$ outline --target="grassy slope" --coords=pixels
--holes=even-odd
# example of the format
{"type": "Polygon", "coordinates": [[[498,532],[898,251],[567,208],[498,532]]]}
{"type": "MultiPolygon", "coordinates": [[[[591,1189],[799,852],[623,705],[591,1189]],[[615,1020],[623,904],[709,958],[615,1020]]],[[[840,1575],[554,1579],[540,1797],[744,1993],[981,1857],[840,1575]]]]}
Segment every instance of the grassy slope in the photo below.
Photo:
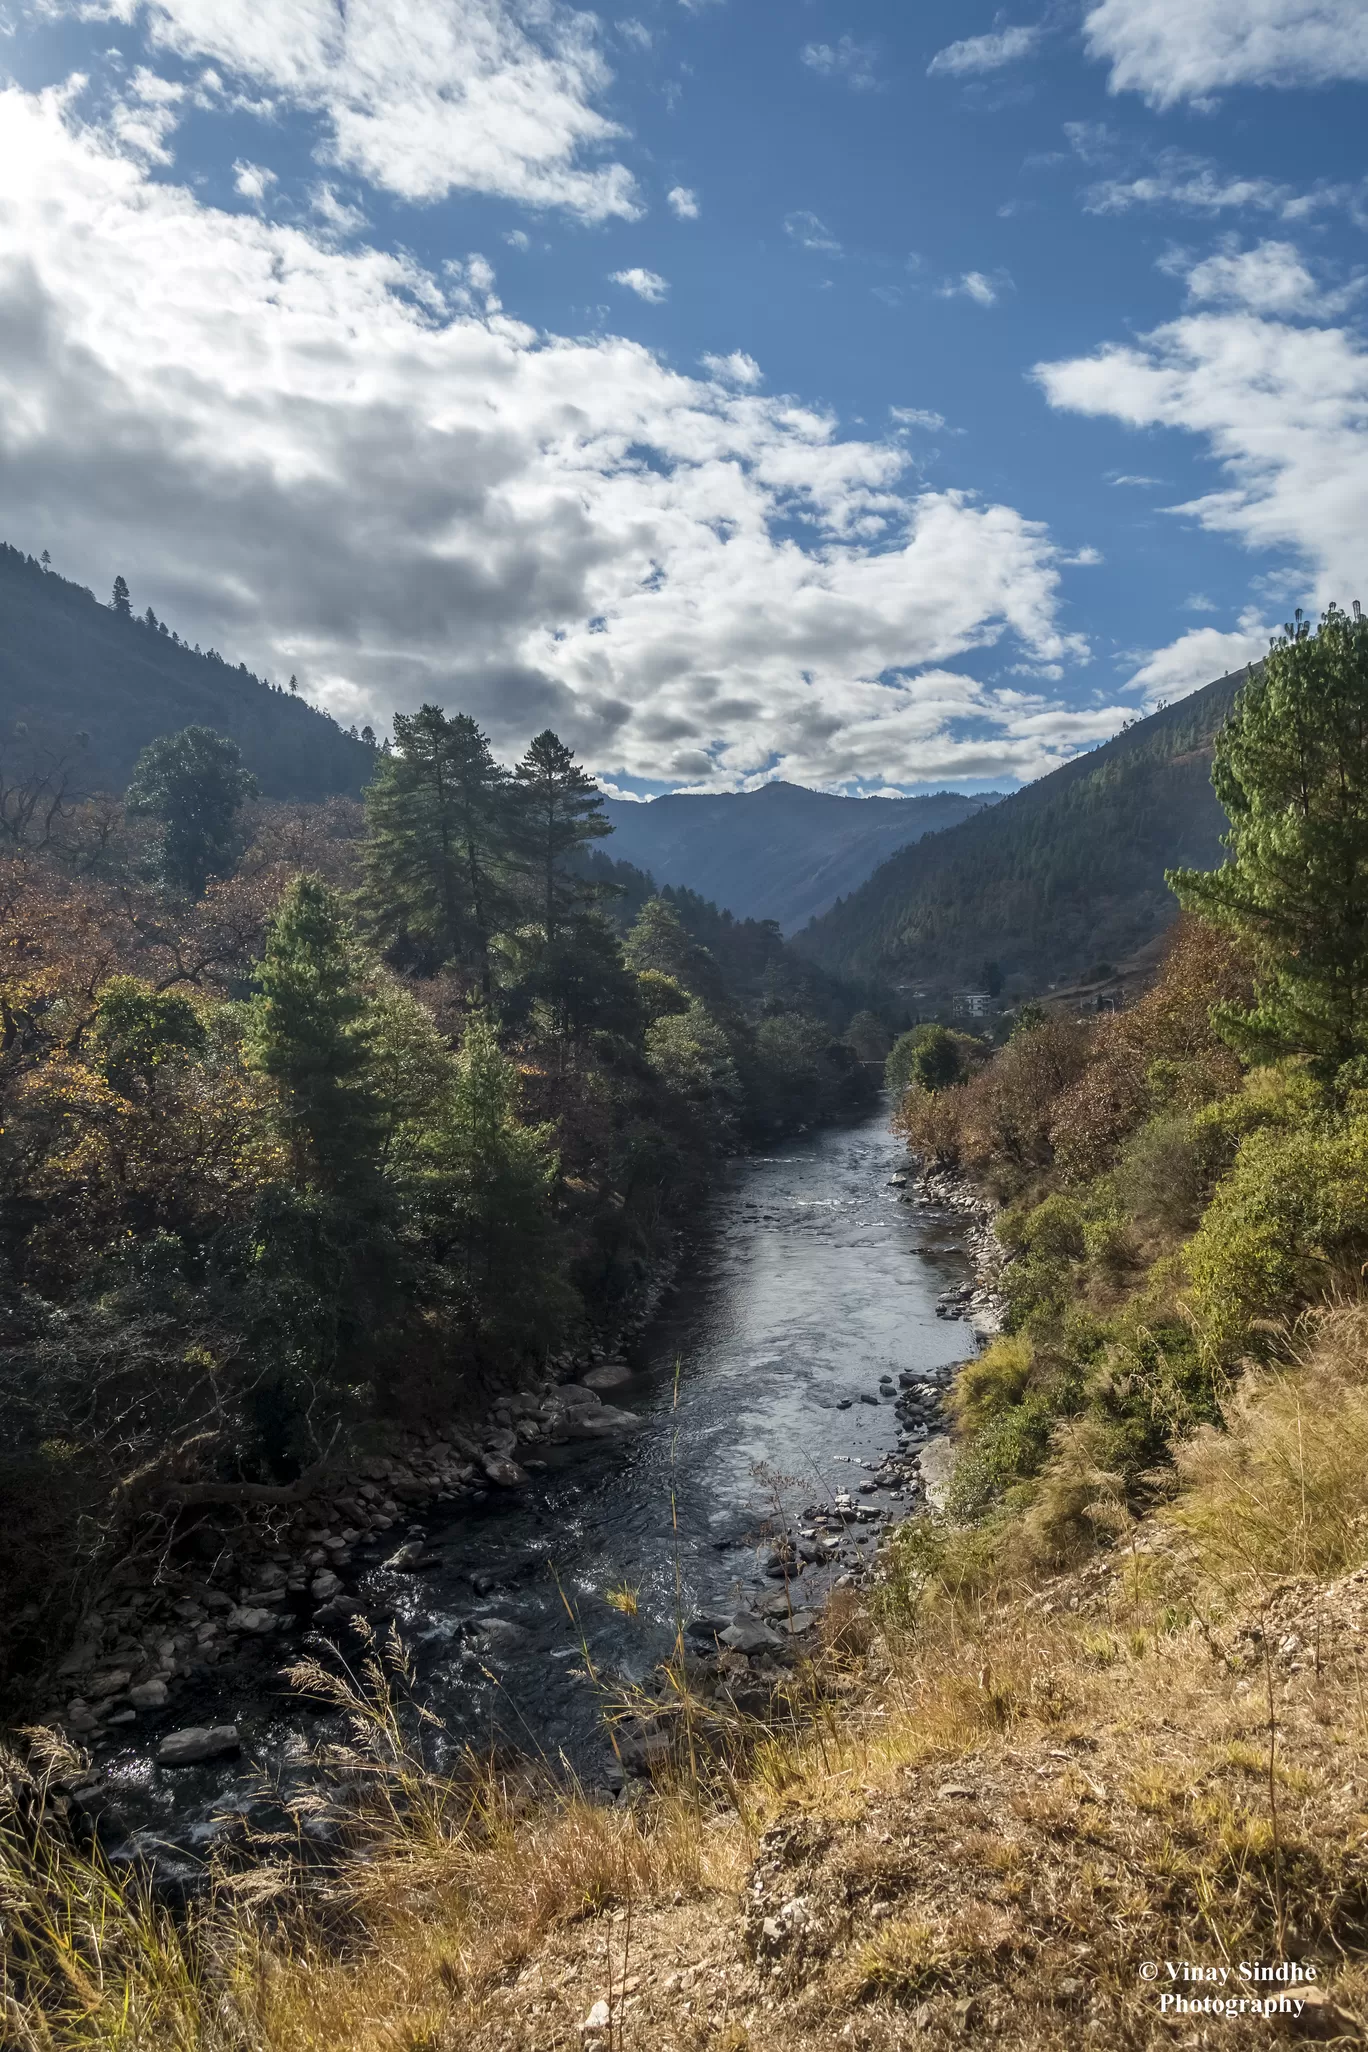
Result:
{"type": "Polygon", "coordinates": [[[120,620],[82,587],[47,572],[12,549],[0,547],[0,734],[8,738],[17,722],[28,726],[32,743],[71,754],[78,779],[87,790],[122,791],[138,753],[152,738],[196,723],[232,735],[268,797],[318,799],[334,795],[360,795],[373,770],[374,754],[305,701],[270,687],[229,663],[202,656],[135,621],[120,620]]]}
{"type": "Polygon", "coordinates": [[[1226,1439],[1195,1443],[1174,1501],[1131,1532],[1115,1555],[1042,1587],[986,1590],[867,1643],[849,1619],[830,1630],[818,1711],[701,1791],[686,1779],[629,1812],[569,1800],[537,1803],[508,1776],[488,1775],[452,1801],[391,1757],[383,1719],[376,1727],[364,1858],[309,1890],[313,1904],[281,1919],[283,1879],[223,1892],[197,1928],[193,1949],[71,1858],[39,1870],[9,1850],[3,1874],[10,1904],[63,1901],[102,1929],[98,1963],[77,1972],[69,1952],[45,1945],[51,2016],[65,1987],[66,2018],[49,2034],[16,2007],[8,2040],[20,2048],[93,2046],[253,2052],[565,2052],[585,2044],[647,2052],[825,2052],[835,2042],[870,2052],[987,2042],[1037,2052],[1066,2045],[1289,2044],[1309,2035],[1361,2042],[1357,2017],[1368,2014],[1365,1705],[1359,1651],[1367,1627],[1368,1317],[1355,1307],[1325,1314],[1297,1372],[1253,1383],[1226,1439]],[[1313,2029],[1272,2019],[1164,2020],[1161,1995],[1205,1991],[1140,1976],[1144,1960],[1230,1964],[1234,1996],[1254,1992],[1237,1965],[1284,1955],[1318,1964],[1313,2029]],[[1251,1543],[1232,1545],[1232,1493],[1257,1514],[1251,1543]],[[598,2003],[610,2004],[611,2031],[583,2032],[598,2003]]]}
{"type": "Polygon", "coordinates": [[[1099,959],[1115,961],[1155,937],[1176,910],[1162,880],[1167,866],[1211,867],[1219,861],[1224,818],[1210,787],[1210,748],[1241,679],[1217,681],[962,824],[927,837],[884,863],[862,887],[795,938],[799,949],[835,973],[940,987],[974,982],[989,959],[1037,987],[1081,973],[1099,959]]]}

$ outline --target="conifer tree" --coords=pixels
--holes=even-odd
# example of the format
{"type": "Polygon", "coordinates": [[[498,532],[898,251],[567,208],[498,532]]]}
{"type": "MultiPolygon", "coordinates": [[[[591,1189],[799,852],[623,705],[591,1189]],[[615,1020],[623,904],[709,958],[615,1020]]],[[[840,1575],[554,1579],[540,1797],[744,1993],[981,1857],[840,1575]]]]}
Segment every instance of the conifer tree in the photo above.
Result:
{"type": "Polygon", "coordinates": [[[568,872],[567,864],[577,851],[614,831],[602,814],[603,798],[593,781],[575,761],[571,752],[549,728],[533,739],[514,771],[515,827],[521,859],[532,882],[547,943],[554,948],[562,922],[595,895],[594,886],[568,872]]]}
{"type": "Polygon", "coordinates": [[[558,1167],[546,1131],[523,1126],[516,1116],[516,1073],[500,1047],[488,1014],[471,1018],[458,1059],[454,1087],[431,1121],[423,1140],[427,1208],[440,1255],[458,1277],[465,1323],[474,1335],[517,1345],[548,1336],[574,1305],[564,1278],[549,1202],[558,1167]]]}
{"type": "Polygon", "coordinates": [[[491,942],[507,900],[508,778],[491,754],[487,738],[468,715],[448,716],[439,706],[426,705],[415,715],[395,715],[395,753],[383,758],[367,794],[366,881],[376,930],[417,942],[435,966],[454,965],[476,981],[486,1002],[492,993],[491,942]]]}
{"type": "Polygon", "coordinates": [[[248,1046],[251,1063],[279,1085],[282,1126],[292,1151],[296,1182],[336,1195],[358,1190],[372,1180],[382,1137],[382,1109],[374,1086],[369,1005],[356,944],[336,894],[318,877],[306,873],[291,882],[269,931],[252,1009],[248,1046]]]}
{"type": "Polygon", "coordinates": [[[131,600],[129,588],[123,576],[119,573],[115,578],[112,591],[111,608],[120,618],[131,619],[131,600]]]}
{"type": "Polygon", "coordinates": [[[206,727],[191,726],[174,735],[160,737],[141,750],[124,799],[128,813],[161,819],[163,828],[158,860],[164,887],[197,899],[211,876],[229,872],[238,852],[237,823],[242,804],[259,791],[255,777],[243,768],[237,743],[206,727]]]}
{"type": "Polygon", "coordinates": [[[1212,783],[1230,821],[1228,861],[1214,872],[1177,871],[1168,878],[1182,905],[1235,934],[1255,957],[1256,993],[1253,1007],[1220,1006],[1217,1020],[1233,1043],[1254,1057],[1306,1053],[1327,1080],[1354,1058],[1368,1055],[1368,624],[1355,605],[1352,617],[1332,606],[1315,632],[1299,614],[1242,689],[1229,722],[1216,740],[1212,783]]]}

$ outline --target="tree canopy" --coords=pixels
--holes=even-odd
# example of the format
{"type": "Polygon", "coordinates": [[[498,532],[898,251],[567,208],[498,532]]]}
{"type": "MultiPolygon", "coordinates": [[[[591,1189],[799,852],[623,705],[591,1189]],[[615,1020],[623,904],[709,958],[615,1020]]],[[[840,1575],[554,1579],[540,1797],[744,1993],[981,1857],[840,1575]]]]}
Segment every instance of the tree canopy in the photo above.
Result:
{"type": "Polygon", "coordinates": [[[192,897],[201,897],[210,878],[230,871],[240,850],[237,821],[244,802],[258,793],[257,779],[243,767],[237,742],[206,727],[193,726],[150,743],[138,757],[124,800],[128,813],[160,819],[163,828],[156,862],[165,888],[192,897]]]}
{"type": "Polygon", "coordinates": [[[1215,871],[1177,870],[1168,879],[1182,904],[1238,938],[1258,966],[1253,1005],[1225,1005],[1220,1020],[1234,1043],[1253,1056],[1305,1053],[1327,1077],[1368,1051],[1368,621],[1331,606],[1315,630],[1299,614],[1239,695],[1229,722],[1217,739],[1212,782],[1230,820],[1227,861],[1215,871]]]}

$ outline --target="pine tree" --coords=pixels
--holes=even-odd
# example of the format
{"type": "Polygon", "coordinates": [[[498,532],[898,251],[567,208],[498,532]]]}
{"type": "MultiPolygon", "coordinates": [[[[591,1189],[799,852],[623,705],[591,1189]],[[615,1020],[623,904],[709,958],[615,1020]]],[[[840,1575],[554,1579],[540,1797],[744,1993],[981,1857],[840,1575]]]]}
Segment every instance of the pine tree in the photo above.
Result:
{"type": "Polygon", "coordinates": [[[292,1150],[296,1182],[336,1195],[357,1191],[373,1180],[382,1137],[382,1112],[373,1079],[369,1003],[356,944],[336,894],[317,876],[305,874],[291,882],[269,931],[252,1009],[248,1048],[253,1065],[279,1085],[282,1125],[292,1150]]]}
{"type": "Polygon", "coordinates": [[[533,740],[514,770],[515,830],[520,856],[533,885],[547,944],[554,948],[562,921],[595,896],[595,886],[567,871],[568,862],[581,849],[613,832],[610,824],[602,815],[603,795],[553,731],[545,730],[533,740]]]}
{"type": "Polygon", "coordinates": [[[131,600],[128,584],[120,573],[114,580],[111,602],[112,609],[120,618],[131,619],[131,600]]]}
{"type": "Polygon", "coordinates": [[[470,1021],[458,1059],[455,1085],[427,1128],[423,1143],[425,1204],[439,1256],[457,1278],[464,1322],[473,1336],[501,1345],[524,1346],[560,1330],[575,1301],[562,1275],[562,1260],[549,1204],[558,1167],[546,1131],[524,1127],[515,1115],[516,1073],[501,1051],[488,1015],[476,1015],[470,1021]]]}
{"type": "Polygon", "coordinates": [[[1300,614],[1242,690],[1215,747],[1213,785],[1230,821],[1228,861],[1214,872],[1174,871],[1168,879],[1183,906],[1235,934],[1254,956],[1257,994],[1252,1008],[1218,1007],[1218,1020],[1230,1040],[1254,1056],[1306,1053],[1325,1078],[1368,1052],[1368,624],[1355,604],[1352,618],[1332,606],[1315,632],[1300,614]]]}
{"type": "Polygon", "coordinates": [[[193,725],[177,734],[158,738],[140,753],[124,799],[130,815],[155,817],[164,822],[157,862],[163,887],[194,898],[202,895],[210,877],[230,872],[238,851],[237,821],[243,803],[259,791],[255,777],[243,768],[237,743],[211,729],[193,725]]]}
{"type": "Polygon", "coordinates": [[[508,775],[493,759],[487,739],[472,719],[428,704],[416,714],[394,716],[396,751],[382,760],[366,795],[367,835],[365,854],[367,893],[377,931],[418,944],[433,967],[452,965],[477,982],[486,1002],[492,991],[490,943],[508,899],[508,775]]]}

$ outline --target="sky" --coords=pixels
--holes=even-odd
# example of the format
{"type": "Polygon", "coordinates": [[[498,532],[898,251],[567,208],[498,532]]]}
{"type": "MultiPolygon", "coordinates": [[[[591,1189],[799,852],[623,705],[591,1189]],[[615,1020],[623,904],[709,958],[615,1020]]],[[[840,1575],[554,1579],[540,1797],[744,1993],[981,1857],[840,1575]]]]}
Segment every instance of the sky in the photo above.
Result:
{"type": "Polygon", "coordinates": [[[613,792],[750,789],[771,778],[855,793],[1014,787],[1261,652],[1293,610],[1368,599],[1368,201],[1366,0],[1048,0],[1003,11],[961,0],[634,0],[597,14],[546,0],[0,0],[0,536],[106,596],[116,572],[182,636],[300,689],[349,725],[434,702],[475,715],[506,759],[551,725],[613,792]]]}

